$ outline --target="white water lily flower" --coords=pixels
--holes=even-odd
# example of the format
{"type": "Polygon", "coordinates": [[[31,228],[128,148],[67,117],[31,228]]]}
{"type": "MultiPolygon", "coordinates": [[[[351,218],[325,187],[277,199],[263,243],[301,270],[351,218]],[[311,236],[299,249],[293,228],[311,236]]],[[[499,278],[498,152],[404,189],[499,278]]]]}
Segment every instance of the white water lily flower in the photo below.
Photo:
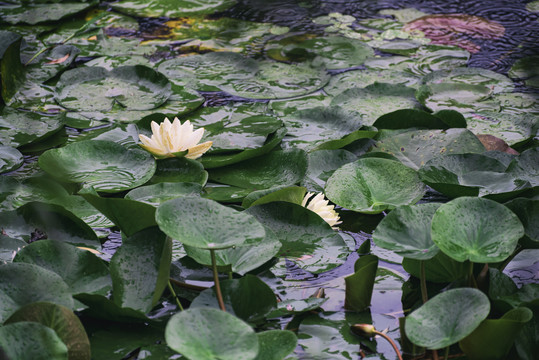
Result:
{"type": "Polygon", "coordinates": [[[193,126],[188,119],[182,125],[177,117],[171,124],[170,119],[166,118],[160,125],[153,121],[151,123],[152,134],[151,138],[141,134],[138,135],[141,141],[140,146],[151,153],[158,158],[173,157],[178,153],[187,151],[186,158],[195,159],[199,157],[211,147],[212,141],[198,144],[202,137],[204,132],[204,128],[199,128],[195,132],[193,126]]]}
{"type": "Polygon", "coordinates": [[[338,214],[334,209],[334,205],[328,205],[329,200],[326,200],[323,193],[320,193],[313,197],[314,193],[308,192],[305,196],[302,202],[302,206],[316,213],[326,221],[334,230],[338,230],[337,225],[342,223],[342,221],[339,221],[340,218],[338,214]],[[312,197],[312,198],[307,205],[308,200],[312,197]]]}

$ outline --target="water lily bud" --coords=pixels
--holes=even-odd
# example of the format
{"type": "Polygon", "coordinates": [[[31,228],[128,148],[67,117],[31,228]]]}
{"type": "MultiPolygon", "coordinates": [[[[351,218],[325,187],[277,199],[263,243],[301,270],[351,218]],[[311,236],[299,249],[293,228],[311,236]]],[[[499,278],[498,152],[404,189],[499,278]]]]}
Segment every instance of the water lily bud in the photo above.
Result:
{"type": "Polygon", "coordinates": [[[366,337],[372,337],[376,335],[376,331],[375,327],[371,324],[355,324],[351,326],[351,331],[357,335],[358,335],[366,337]]]}

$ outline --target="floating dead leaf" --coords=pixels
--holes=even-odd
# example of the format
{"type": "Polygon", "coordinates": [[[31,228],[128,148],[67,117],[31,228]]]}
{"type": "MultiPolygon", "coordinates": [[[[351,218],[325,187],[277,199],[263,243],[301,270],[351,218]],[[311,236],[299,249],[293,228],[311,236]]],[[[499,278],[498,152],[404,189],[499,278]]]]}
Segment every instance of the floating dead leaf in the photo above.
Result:
{"type": "Polygon", "coordinates": [[[69,58],[70,54],[66,54],[66,55],[60,58],[45,63],[46,65],[51,64],[59,64],[65,61],[69,58]]]}
{"type": "Polygon", "coordinates": [[[487,151],[498,151],[505,152],[509,154],[518,155],[519,153],[508,145],[505,141],[499,138],[492,135],[486,134],[478,134],[477,137],[481,142],[487,151]]]}
{"type": "Polygon", "coordinates": [[[91,248],[85,247],[77,247],[80,249],[88,251],[97,255],[101,254],[102,253],[97,250],[91,248]]]}
{"type": "Polygon", "coordinates": [[[90,37],[86,40],[92,41],[96,41],[97,40],[97,36],[95,35],[90,37]]]}
{"type": "Polygon", "coordinates": [[[427,38],[431,39],[433,44],[452,45],[458,46],[472,53],[477,53],[481,47],[465,38],[465,36],[469,36],[484,39],[494,39],[502,37],[505,32],[505,28],[497,22],[493,21],[477,16],[462,14],[436,14],[434,15],[427,15],[409,22],[403,27],[404,31],[411,32],[417,30],[422,31],[427,38]]]}

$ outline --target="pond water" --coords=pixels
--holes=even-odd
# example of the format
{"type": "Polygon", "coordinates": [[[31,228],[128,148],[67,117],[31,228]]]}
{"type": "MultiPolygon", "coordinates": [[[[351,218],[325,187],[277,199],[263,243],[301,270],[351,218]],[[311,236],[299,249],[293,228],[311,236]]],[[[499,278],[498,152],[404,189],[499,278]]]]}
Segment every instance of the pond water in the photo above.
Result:
{"type": "MultiPolygon", "coordinates": [[[[465,65],[470,68],[483,68],[506,76],[517,60],[539,54],[539,12],[527,9],[528,1],[471,1],[461,0],[411,1],[342,1],[239,0],[237,4],[221,12],[209,16],[210,21],[226,18],[273,24],[277,33],[286,27],[289,34],[300,36],[360,34],[371,26],[388,26],[385,30],[392,30],[391,25],[380,25],[385,20],[399,19],[404,24],[420,17],[419,12],[427,14],[465,14],[449,18],[449,28],[439,23],[418,25],[430,33],[431,38],[443,45],[456,45],[471,52],[465,65]],[[353,17],[353,21],[342,20],[344,16],[353,17]],[[364,22],[381,19],[379,24],[364,22]]],[[[256,274],[277,293],[289,298],[306,299],[322,287],[328,300],[321,306],[325,312],[319,316],[336,325],[348,320],[344,312],[345,290],[344,277],[353,273],[360,246],[370,243],[370,252],[380,258],[370,311],[360,316],[362,321],[370,322],[396,340],[400,339],[399,318],[404,317],[403,301],[419,283],[400,266],[402,258],[393,252],[376,246],[372,241],[372,232],[387,212],[372,215],[363,214],[337,207],[343,221],[340,232],[344,242],[351,251],[343,265],[315,275],[287,260],[275,261],[256,270],[256,274]]],[[[244,53],[258,59],[266,55],[267,38],[244,41],[226,38],[226,45],[212,43],[212,31],[200,30],[203,44],[184,46],[188,41],[177,35],[184,27],[163,18],[136,18],[137,26],[127,21],[120,26],[107,29],[106,34],[112,38],[144,40],[148,43],[171,40],[143,59],[153,65],[174,58],[179,54],[188,54],[194,49],[200,53],[222,50],[234,45],[245,49],[244,53]]],[[[245,89],[229,86],[226,91],[216,91],[211,84],[201,90],[205,107],[247,104],[269,104],[275,109],[282,109],[279,99],[271,101],[245,89]],[[254,94],[252,99],[244,94],[254,94]]],[[[118,134],[106,133],[109,128],[106,115],[102,118],[93,118],[84,126],[67,126],[65,136],[71,143],[104,130],[104,141],[109,139],[131,146],[138,130],[131,124],[117,126],[118,134]]],[[[180,259],[185,253],[181,247],[176,247],[174,255],[177,260],[173,263],[172,276],[191,285],[210,287],[213,281],[211,271],[180,259]]],[[[318,320],[307,320],[302,330],[303,344],[315,350],[317,340],[309,341],[308,336],[317,336],[332,347],[327,354],[333,351],[336,359],[353,359],[346,351],[356,351],[358,346],[339,339],[333,341],[333,333],[316,334],[315,328],[309,328],[318,320]]],[[[122,243],[121,232],[94,226],[96,232],[103,241],[104,258],[109,260],[122,243]]],[[[24,166],[5,175],[20,179],[39,173],[36,153],[49,148],[45,148],[25,154],[24,166]]],[[[537,281],[535,268],[520,268],[516,265],[505,270],[519,285],[537,281]]],[[[371,349],[362,349],[369,359],[395,359],[391,345],[378,340],[371,349]]],[[[526,79],[513,80],[514,92],[529,95],[536,107],[538,90],[537,86],[527,86],[526,79]]],[[[97,51],[107,51],[105,46],[101,49],[86,50],[71,67],[83,67],[97,57],[97,51]]],[[[451,199],[430,188],[419,203],[447,202],[451,199]]],[[[158,318],[169,315],[176,311],[175,304],[165,301],[149,317],[158,318]]],[[[364,153],[373,144],[369,138],[354,142],[348,149],[356,155],[364,153]]],[[[355,70],[367,69],[365,65],[331,68],[327,71],[332,76],[355,70]]],[[[407,49],[399,48],[397,52],[383,51],[375,47],[373,54],[380,58],[395,57],[407,49]]],[[[414,75],[425,75],[424,67],[435,67],[438,59],[431,59],[413,69],[414,75]]],[[[313,105],[327,105],[324,99],[330,89],[316,91],[313,105]]],[[[286,317],[264,325],[267,329],[287,326],[291,318],[286,317]]],[[[310,359],[313,354],[298,347],[295,353],[300,358],[310,359]]],[[[222,195],[227,203],[238,203],[233,196],[222,195]]],[[[134,122],[127,110],[125,123],[134,122]]],[[[45,33],[44,37],[50,36],[57,41],[54,34],[45,33]]],[[[77,106],[89,105],[82,100],[77,106]]],[[[58,109],[46,108],[51,114],[58,109]]],[[[112,172],[121,171],[111,166],[112,172]]],[[[65,87],[74,85],[66,82],[65,87]]],[[[142,130],[145,124],[138,124],[142,130]]],[[[288,143],[284,147],[294,147],[288,143]]]]}

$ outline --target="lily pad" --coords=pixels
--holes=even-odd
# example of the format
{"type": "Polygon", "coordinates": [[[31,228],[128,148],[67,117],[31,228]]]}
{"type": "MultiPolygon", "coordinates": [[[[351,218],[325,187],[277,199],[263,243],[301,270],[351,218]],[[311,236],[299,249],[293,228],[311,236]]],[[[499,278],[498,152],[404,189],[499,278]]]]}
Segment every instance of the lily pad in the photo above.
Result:
{"type": "Polygon", "coordinates": [[[402,260],[402,265],[405,271],[419,279],[421,278],[421,262],[424,262],[425,272],[425,279],[430,282],[441,283],[448,283],[461,280],[467,276],[469,272],[469,264],[464,262],[458,262],[440,251],[433,257],[426,260],[418,260],[407,257],[402,260]]]}
{"type": "Polygon", "coordinates": [[[373,150],[387,153],[395,157],[403,164],[417,170],[428,161],[436,156],[448,154],[479,153],[485,152],[485,148],[475,135],[468,130],[464,129],[449,129],[447,130],[425,130],[409,131],[380,140],[375,145],[373,150]]]}
{"type": "Polygon", "coordinates": [[[225,184],[251,189],[262,189],[282,185],[293,185],[300,182],[303,178],[305,174],[307,166],[307,156],[304,151],[297,149],[274,151],[264,155],[235,164],[220,168],[212,169],[210,173],[210,179],[225,184]]]}
{"type": "Polygon", "coordinates": [[[535,200],[523,198],[517,198],[505,204],[506,206],[514,212],[522,223],[524,227],[526,237],[530,240],[535,243],[539,243],[539,200],[535,200]]]}
{"type": "Polygon", "coordinates": [[[63,343],[67,346],[68,357],[72,359],[85,360],[90,360],[90,343],[84,327],[78,317],[69,309],[61,305],[45,302],[34,302],[23,307],[13,314],[4,324],[27,322],[39,323],[54,330],[63,343]]]}
{"type": "Polygon", "coordinates": [[[432,83],[430,84],[421,86],[417,91],[416,96],[419,102],[432,111],[447,110],[456,110],[460,112],[485,111],[500,111],[500,103],[490,98],[494,91],[490,87],[480,84],[456,83],[432,83]]]}
{"type": "Polygon", "coordinates": [[[25,246],[28,244],[25,241],[17,239],[12,238],[4,235],[0,235],[0,265],[11,263],[17,252],[21,250],[25,246]]]}
{"type": "Polygon", "coordinates": [[[450,197],[467,196],[479,196],[480,179],[489,172],[491,177],[504,172],[507,167],[497,160],[482,154],[449,154],[433,158],[420,168],[419,173],[421,180],[426,184],[450,197]],[[475,173],[477,176],[476,186],[469,186],[464,184],[463,177],[466,177],[466,183],[470,183],[469,179],[473,179],[475,173]]]}
{"type": "Polygon", "coordinates": [[[247,196],[245,198],[242,203],[242,207],[246,208],[271,202],[278,201],[286,201],[297,204],[301,204],[307,191],[306,192],[306,188],[297,186],[278,186],[278,187],[262,190],[252,192],[247,196]]]}
{"type": "Polygon", "coordinates": [[[378,117],[389,112],[401,109],[420,107],[414,97],[415,90],[399,84],[395,85],[382,83],[375,83],[364,88],[353,88],[346,90],[334,98],[331,102],[330,106],[339,106],[345,111],[360,117],[361,121],[366,125],[372,125],[378,117]]]}
{"type": "Polygon", "coordinates": [[[74,305],[72,296],[68,286],[59,275],[53,272],[32,264],[20,263],[10,263],[0,266],[0,300],[0,322],[4,322],[9,317],[25,305],[36,302],[45,301],[65,306],[72,309],[74,305]]]}
{"type": "Polygon", "coordinates": [[[494,201],[482,198],[468,197],[460,197],[441,206],[436,212],[432,221],[431,237],[435,244],[447,255],[458,261],[468,261],[483,263],[489,263],[503,261],[512,254],[516,247],[519,239],[524,235],[524,229],[517,216],[506,207],[494,201]]]}
{"type": "Polygon", "coordinates": [[[375,244],[383,248],[391,250],[404,257],[421,260],[426,260],[432,258],[438,253],[439,249],[433,242],[430,235],[431,222],[434,214],[441,204],[437,203],[429,203],[410,206],[400,206],[389,213],[378,225],[373,233],[372,237],[375,244]]]}
{"type": "Polygon", "coordinates": [[[323,87],[329,80],[329,76],[323,68],[312,67],[306,64],[296,65],[282,63],[269,61],[259,62],[259,70],[255,75],[249,79],[245,79],[233,80],[222,86],[222,90],[236,96],[253,99],[271,99],[291,97],[311,93],[323,87]]]}
{"type": "Polygon", "coordinates": [[[247,189],[239,187],[219,184],[208,183],[205,187],[203,192],[201,196],[205,198],[217,201],[223,203],[238,203],[242,201],[244,197],[248,195],[251,191],[247,189]]]}
{"type": "Polygon", "coordinates": [[[104,215],[86,200],[82,197],[77,195],[65,195],[55,197],[49,200],[43,200],[43,202],[54,204],[61,206],[75,215],[85,222],[89,226],[93,228],[109,228],[115,225],[104,215]]]}
{"type": "Polygon", "coordinates": [[[39,164],[41,168],[56,178],[66,182],[81,183],[86,187],[93,186],[97,191],[108,192],[117,192],[133,188],[144,184],[151,178],[155,171],[156,167],[155,161],[151,155],[141,150],[129,150],[118,144],[108,141],[91,140],[73,143],[62,148],[48,150],[39,157],[39,164]]]}
{"type": "Polygon", "coordinates": [[[209,14],[216,12],[225,10],[235,4],[237,0],[182,0],[178,1],[172,0],[153,0],[149,1],[143,0],[123,0],[112,5],[112,9],[131,15],[139,17],[166,17],[171,18],[209,14]]]}
{"type": "Polygon", "coordinates": [[[81,293],[92,293],[105,295],[111,288],[111,281],[108,268],[102,260],[90,252],[62,242],[54,240],[42,240],[31,243],[18,252],[13,261],[15,263],[25,263],[37,265],[44,269],[49,270],[59,275],[69,287],[70,292],[74,295],[81,293]]]}
{"type": "Polygon", "coordinates": [[[514,78],[528,78],[533,77],[539,75],[539,69],[537,66],[537,61],[539,61],[539,56],[531,56],[522,58],[516,61],[511,68],[508,73],[509,77],[514,78]]]}
{"type": "Polygon", "coordinates": [[[278,256],[294,262],[300,267],[312,273],[321,273],[342,264],[350,251],[343,239],[316,213],[296,204],[287,202],[274,202],[251,207],[244,212],[251,214],[263,224],[272,230],[282,244],[278,256]]]}
{"type": "Polygon", "coordinates": [[[265,236],[264,227],[252,216],[244,212],[239,212],[211,200],[193,197],[187,197],[170,200],[160,205],[156,213],[156,220],[162,230],[168,235],[190,246],[207,249],[224,249],[236,245],[256,243],[263,240],[265,236]]]}
{"type": "Polygon", "coordinates": [[[498,137],[505,141],[510,146],[518,145],[524,143],[535,136],[539,130],[539,120],[536,114],[530,113],[525,113],[523,108],[518,114],[515,114],[504,111],[500,112],[486,111],[477,112],[466,114],[468,129],[476,134],[486,134],[498,137]]]}
{"type": "Polygon", "coordinates": [[[204,308],[195,308],[186,310],[176,314],[168,321],[165,333],[166,342],[168,346],[190,359],[205,360],[250,360],[255,359],[259,351],[258,339],[256,334],[251,327],[236,317],[220,310],[204,308]]]}
{"type": "Polygon", "coordinates": [[[211,52],[205,54],[180,57],[165,61],[159,64],[158,71],[162,73],[172,82],[179,85],[189,87],[201,91],[219,91],[223,85],[229,83],[230,81],[242,79],[246,80],[254,76],[258,69],[258,64],[254,59],[248,58],[236,53],[230,52],[211,52]]]}
{"type": "Polygon", "coordinates": [[[8,172],[17,168],[21,166],[23,162],[23,155],[16,149],[12,147],[8,146],[0,146],[0,174],[3,173],[8,172]]]}
{"type": "Polygon", "coordinates": [[[344,278],[345,282],[345,309],[359,312],[365,310],[370,306],[378,265],[378,258],[374,255],[363,255],[354,263],[354,274],[351,275],[344,278]]]}
{"type": "Polygon", "coordinates": [[[198,161],[182,157],[184,158],[168,158],[157,161],[156,170],[149,183],[178,182],[184,183],[188,182],[197,183],[202,186],[205,185],[208,179],[208,172],[204,170],[204,166],[198,161]]]}
{"type": "Polygon", "coordinates": [[[0,117],[0,127],[2,130],[0,133],[0,142],[6,146],[17,147],[37,141],[42,140],[60,130],[63,126],[65,114],[51,115],[53,116],[39,114],[32,112],[22,111],[6,107],[2,111],[0,117]]]}
{"type": "Polygon", "coordinates": [[[9,359],[21,359],[29,357],[36,360],[68,360],[68,349],[52,328],[33,322],[20,322],[18,323],[10,324],[0,327],[0,349],[2,349],[2,355],[9,359]]]}
{"type": "Polygon", "coordinates": [[[166,77],[152,69],[141,65],[119,67],[110,71],[99,67],[83,67],[70,70],[62,74],[57,84],[55,98],[64,108],[80,111],[109,111],[116,103],[127,109],[134,110],[151,110],[163,105],[172,94],[171,86],[166,77]]]}
{"type": "Polygon", "coordinates": [[[168,282],[170,269],[172,246],[172,240],[155,227],[145,229],[124,240],[122,246],[115,252],[110,262],[110,270],[114,295],[113,300],[120,307],[133,309],[145,313],[149,312],[158,302],[168,282]]]}
{"type": "Polygon", "coordinates": [[[359,212],[375,214],[402,205],[414,204],[422,197],[425,191],[424,187],[415,171],[395,161],[381,158],[364,158],[352,163],[347,164],[336,170],[327,182],[325,190],[326,196],[333,202],[342,207],[359,212]]]}
{"type": "Polygon", "coordinates": [[[472,288],[460,288],[458,289],[451,289],[436,296],[406,317],[405,328],[406,335],[414,344],[425,347],[429,349],[440,349],[453,344],[464,338],[474,331],[487,316],[490,310],[490,304],[487,296],[479,290],[472,288]]]}

